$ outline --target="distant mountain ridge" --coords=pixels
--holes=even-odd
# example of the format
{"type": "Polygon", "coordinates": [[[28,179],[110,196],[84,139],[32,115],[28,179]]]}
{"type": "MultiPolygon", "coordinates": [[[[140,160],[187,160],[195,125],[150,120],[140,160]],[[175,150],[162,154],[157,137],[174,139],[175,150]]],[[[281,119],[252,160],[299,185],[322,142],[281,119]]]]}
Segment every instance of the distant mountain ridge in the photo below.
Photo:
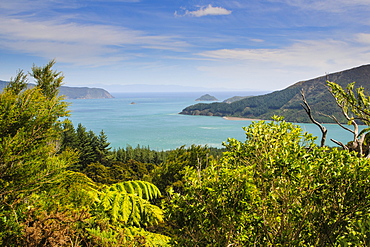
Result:
{"type": "MultiPolygon", "coordinates": [[[[109,98],[114,98],[109,92],[104,89],[100,88],[79,87],[75,87],[61,86],[60,89],[60,95],[64,95],[67,99],[90,99],[109,98]]],[[[5,88],[8,83],[8,82],[0,80],[0,91],[2,91],[4,87],[5,88]]],[[[30,87],[34,86],[34,84],[29,84],[30,87]]]]}
{"type": "Polygon", "coordinates": [[[243,118],[264,119],[269,120],[274,115],[284,116],[287,121],[294,122],[311,122],[301,105],[302,101],[301,90],[303,90],[307,100],[314,112],[315,118],[321,122],[333,122],[332,119],[319,113],[330,115],[335,115],[340,121],[344,122],[340,109],[336,104],[335,101],[328,90],[326,84],[326,79],[345,87],[352,82],[356,82],[356,87],[364,87],[366,92],[370,92],[370,65],[364,65],[362,66],[334,73],[308,80],[298,82],[282,90],[263,95],[255,96],[242,99],[231,103],[219,102],[209,104],[201,103],[187,107],[179,114],[194,115],[222,116],[245,117],[243,118]]]}

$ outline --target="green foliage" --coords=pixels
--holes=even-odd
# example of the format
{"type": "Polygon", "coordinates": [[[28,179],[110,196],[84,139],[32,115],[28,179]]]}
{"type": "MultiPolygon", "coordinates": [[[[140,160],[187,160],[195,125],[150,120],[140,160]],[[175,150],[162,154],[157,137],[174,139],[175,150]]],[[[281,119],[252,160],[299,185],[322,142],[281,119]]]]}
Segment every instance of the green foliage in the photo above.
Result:
{"type": "Polygon", "coordinates": [[[27,88],[27,81],[28,81],[27,77],[21,69],[17,74],[15,78],[10,80],[10,82],[6,85],[5,90],[6,91],[11,91],[13,94],[18,95],[19,93],[27,88]]]}
{"type": "Polygon", "coordinates": [[[251,212],[250,198],[256,193],[255,187],[250,180],[249,171],[225,169],[216,165],[210,165],[204,171],[199,171],[192,169],[187,169],[186,174],[186,182],[182,194],[176,193],[172,195],[171,202],[167,207],[167,215],[169,219],[169,224],[175,228],[173,238],[175,246],[228,246],[232,244],[236,246],[243,246],[239,238],[241,234],[245,234],[249,224],[258,221],[251,212]]]}
{"type": "Polygon", "coordinates": [[[99,187],[83,174],[67,170],[65,176],[57,183],[51,186],[49,190],[36,194],[29,198],[26,214],[25,227],[26,240],[30,245],[45,243],[49,245],[66,245],[66,241],[87,246],[165,246],[170,237],[151,232],[147,228],[152,227],[159,223],[163,222],[163,211],[149,202],[161,196],[159,190],[151,183],[140,181],[129,181],[108,186],[99,187]]]}
{"type": "MultiPolygon", "coordinates": [[[[103,130],[97,135],[80,124],[75,129],[71,122],[64,118],[68,116],[67,105],[57,94],[63,79],[61,73],[52,70],[54,60],[43,67],[33,67],[31,74],[38,84],[32,88],[27,88],[27,77],[21,70],[0,95],[0,246],[170,246],[169,241],[174,246],[370,246],[370,202],[368,192],[370,188],[370,172],[369,159],[357,157],[356,153],[337,149],[319,148],[314,143],[315,138],[301,130],[298,126],[286,122],[280,117],[273,117],[273,121],[257,121],[245,129],[246,142],[230,139],[224,144],[226,152],[221,155],[221,150],[194,145],[188,148],[182,147],[175,150],[158,152],[145,147],[110,150],[108,139],[103,130]],[[166,207],[165,222],[162,208],[158,206],[162,191],[169,192],[162,202],[166,207]],[[169,232],[173,236],[172,240],[167,236],[162,232],[169,232]]],[[[351,114],[365,123],[370,123],[370,112],[368,107],[370,99],[361,88],[354,90],[354,84],[349,84],[346,91],[336,84],[329,83],[332,93],[347,115],[351,114]]],[[[266,112],[279,105],[278,94],[273,92],[271,102],[263,102],[258,98],[253,99],[248,107],[236,104],[246,115],[255,103],[264,106],[259,110],[266,112]]],[[[215,103],[211,106],[221,111],[221,104],[215,103]]],[[[285,99],[295,90],[287,90],[285,99]]],[[[363,137],[367,146],[369,136],[363,137]]],[[[234,111],[229,107],[225,111],[234,111]]]]}
{"type": "Polygon", "coordinates": [[[62,140],[60,146],[60,150],[75,150],[79,155],[79,160],[69,168],[75,171],[81,172],[85,174],[96,182],[104,184],[111,184],[131,180],[140,180],[147,179],[152,170],[159,164],[164,161],[168,152],[150,150],[149,147],[139,147],[133,148],[128,145],[126,149],[122,148],[110,151],[108,139],[103,130],[97,135],[91,131],[87,131],[83,124],[78,124],[76,130],[70,121],[66,121],[63,125],[62,140]]]}
{"type": "MultiPolygon", "coordinates": [[[[335,99],[337,104],[342,110],[342,114],[345,118],[347,120],[347,124],[352,126],[353,129],[348,128],[341,124],[336,121],[339,124],[345,129],[349,131],[353,134],[353,139],[345,145],[332,139],[336,143],[341,146],[345,149],[352,151],[356,151],[359,156],[370,158],[369,133],[370,127],[364,128],[360,133],[358,125],[360,123],[370,124],[370,109],[369,105],[370,101],[370,96],[366,96],[364,87],[359,87],[355,89],[355,82],[351,83],[347,85],[346,89],[344,89],[339,85],[335,83],[327,81],[330,92],[335,99]]],[[[331,117],[336,120],[336,115],[331,117]]]]}
{"type": "Polygon", "coordinates": [[[15,81],[8,86],[0,96],[0,141],[0,181],[2,185],[0,191],[0,195],[5,196],[10,192],[14,195],[16,191],[31,191],[52,178],[58,170],[64,166],[60,160],[61,156],[54,156],[57,149],[56,143],[61,123],[58,119],[67,115],[67,104],[57,96],[47,99],[39,85],[31,89],[24,90],[24,80],[25,78],[20,71],[17,77],[23,79],[15,81]]]}
{"type": "Polygon", "coordinates": [[[367,192],[370,188],[370,172],[368,159],[358,158],[355,154],[335,149],[319,148],[314,143],[314,138],[292,124],[275,117],[275,121],[267,122],[262,121],[254,123],[245,129],[247,139],[244,143],[231,138],[225,145],[228,150],[220,164],[211,163],[203,170],[188,168],[185,174],[185,185],[181,194],[174,193],[166,211],[171,224],[175,226],[174,241],[181,246],[323,246],[349,245],[364,246],[369,245],[368,215],[370,207],[370,199],[367,192]]]}
{"type": "Polygon", "coordinates": [[[156,187],[150,183],[142,181],[127,181],[121,183],[110,185],[112,186],[107,187],[98,194],[95,206],[98,211],[103,211],[112,222],[121,222],[126,225],[145,226],[149,224],[156,223],[163,221],[160,209],[156,206],[150,204],[149,201],[160,196],[160,192],[157,187],[156,187]]]}
{"type": "Polygon", "coordinates": [[[344,112],[355,120],[359,120],[369,126],[370,124],[370,96],[366,96],[364,87],[359,87],[355,89],[355,82],[351,83],[347,85],[346,89],[344,89],[339,85],[333,82],[327,81],[330,90],[339,105],[340,105],[344,112]]]}
{"type": "Polygon", "coordinates": [[[136,148],[129,146],[111,151],[105,133],[102,131],[99,136],[91,131],[87,131],[85,127],[80,123],[75,130],[71,122],[67,121],[63,126],[61,150],[73,149],[79,154],[79,161],[70,168],[75,171],[81,172],[85,174],[96,182],[104,184],[111,184],[131,180],[138,180],[155,181],[156,184],[163,192],[168,185],[177,182],[181,188],[181,175],[179,174],[183,168],[188,165],[193,166],[199,165],[199,162],[205,162],[213,156],[217,157],[222,155],[222,149],[203,147],[198,147],[194,145],[187,149],[184,146],[176,150],[164,151],[158,151],[152,150],[148,147],[137,146],[136,148]]]}
{"type": "MultiPolygon", "coordinates": [[[[157,206],[153,205],[150,201],[160,196],[159,189],[149,182],[135,181],[127,182],[101,187],[80,171],[95,163],[107,168],[112,162],[106,135],[103,131],[97,136],[92,131],[88,131],[80,124],[75,131],[73,125],[64,117],[68,117],[67,104],[57,94],[63,79],[61,73],[52,70],[54,60],[43,67],[33,67],[31,74],[37,83],[35,87],[27,88],[27,78],[22,71],[7,86],[0,95],[0,246],[166,246],[169,238],[160,234],[151,232],[146,228],[152,228],[163,220],[162,210],[157,206]]],[[[132,161],[131,170],[138,173],[148,173],[147,166],[132,161]]],[[[100,174],[108,178],[108,174],[100,174]]]]}
{"type": "Polygon", "coordinates": [[[210,148],[197,145],[193,145],[188,148],[184,146],[170,152],[165,162],[160,166],[153,170],[152,177],[152,181],[155,185],[159,187],[162,192],[167,190],[170,187],[174,188],[176,191],[180,191],[183,186],[183,181],[184,171],[186,167],[192,167],[200,170],[205,168],[214,158],[210,153],[210,148]]]}
{"type": "Polygon", "coordinates": [[[79,209],[86,209],[90,207],[93,202],[93,194],[99,190],[99,186],[97,185],[89,178],[84,174],[68,170],[65,170],[60,178],[56,182],[49,186],[49,188],[41,193],[38,194],[38,196],[46,196],[42,201],[44,202],[43,206],[46,211],[50,210],[63,204],[63,207],[67,207],[79,209]]]}
{"type": "Polygon", "coordinates": [[[125,148],[118,148],[117,150],[113,150],[112,155],[113,156],[115,161],[126,163],[130,160],[134,160],[143,163],[149,163],[153,164],[158,165],[165,161],[166,158],[169,152],[167,151],[158,151],[152,150],[148,147],[138,145],[137,147],[133,148],[133,147],[129,145],[125,148]]]}
{"type": "Polygon", "coordinates": [[[141,245],[132,245],[135,246],[166,246],[169,238],[163,235],[153,233],[145,230],[144,228],[163,222],[163,212],[159,207],[148,202],[161,196],[159,189],[151,183],[140,181],[128,181],[104,187],[101,191],[96,194],[96,199],[91,211],[93,217],[90,222],[90,226],[87,230],[93,237],[95,243],[104,246],[121,246],[124,242],[128,247],[130,242],[137,242],[138,239],[141,239],[141,245]]]}
{"type": "Polygon", "coordinates": [[[77,138],[77,148],[79,155],[80,153],[79,164],[81,165],[82,169],[86,167],[89,163],[97,162],[97,155],[94,149],[94,146],[96,146],[97,137],[96,136],[92,131],[86,131],[86,129],[82,124],[78,124],[78,126],[76,130],[77,138]]]}
{"type": "Polygon", "coordinates": [[[108,164],[109,162],[110,157],[109,157],[110,143],[108,142],[108,138],[104,131],[102,130],[101,130],[97,138],[96,143],[94,147],[95,153],[96,151],[97,161],[103,164],[108,164]]]}
{"type": "Polygon", "coordinates": [[[128,227],[124,229],[111,229],[104,231],[99,230],[101,229],[87,229],[88,232],[93,240],[93,244],[100,246],[109,247],[121,246],[136,247],[165,247],[172,246],[168,244],[169,240],[167,236],[146,231],[140,228],[132,227],[128,227]]]}
{"type": "Polygon", "coordinates": [[[43,68],[34,67],[31,72],[37,83],[36,87],[26,89],[27,76],[20,70],[17,75],[8,85],[0,95],[0,202],[1,208],[0,229],[3,229],[0,239],[0,243],[10,240],[19,234],[20,223],[23,219],[24,203],[32,193],[42,189],[58,180],[66,166],[73,162],[73,154],[66,152],[57,154],[59,133],[62,123],[59,119],[68,115],[67,104],[53,92],[45,89],[48,83],[52,84],[56,81],[61,84],[62,79],[58,73],[51,71],[52,61],[43,68]],[[43,70],[44,75],[42,81],[38,70],[43,70]]]}
{"type": "Polygon", "coordinates": [[[90,164],[97,163],[109,166],[112,158],[109,152],[110,148],[109,145],[111,144],[106,140],[108,139],[106,135],[103,130],[97,135],[92,131],[87,131],[85,127],[81,124],[78,124],[77,128],[75,129],[72,123],[67,119],[63,125],[62,140],[60,146],[60,150],[66,150],[71,149],[76,151],[79,155],[79,161],[72,168],[73,170],[82,171],[90,164]]]}
{"type": "Polygon", "coordinates": [[[60,86],[64,83],[63,82],[64,77],[61,72],[53,71],[52,68],[55,64],[55,60],[51,60],[46,66],[40,67],[34,65],[32,68],[31,76],[34,78],[37,84],[37,87],[41,89],[44,95],[49,99],[51,99],[58,96],[60,86]]]}
{"type": "Polygon", "coordinates": [[[105,166],[98,162],[96,163],[91,163],[80,171],[85,174],[95,182],[103,184],[111,184],[120,182],[124,181],[135,180],[143,180],[147,179],[150,175],[151,170],[153,170],[155,166],[152,164],[147,164],[138,162],[134,160],[130,160],[126,163],[114,161],[110,161],[109,166],[105,166]]]}

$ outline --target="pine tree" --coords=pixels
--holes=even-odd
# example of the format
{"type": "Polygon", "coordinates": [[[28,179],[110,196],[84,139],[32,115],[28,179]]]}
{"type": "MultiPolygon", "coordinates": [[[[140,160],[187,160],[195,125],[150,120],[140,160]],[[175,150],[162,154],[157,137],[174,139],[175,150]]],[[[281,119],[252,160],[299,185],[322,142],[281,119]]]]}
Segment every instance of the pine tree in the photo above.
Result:
{"type": "Polygon", "coordinates": [[[93,146],[94,139],[93,141],[94,136],[92,132],[87,132],[85,127],[81,124],[78,124],[78,126],[76,130],[77,135],[78,151],[80,156],[79,160],[80,166],[81,164],[81,169],[83,169],[89,164],[95,162],[96,158],[93,146]]]}
{"type": "Polygon", "coordinates": [[[22,216],[22,205],[32,193],[57,180],[60,174],[70,161],[68,155],[62,154],[57,155],[60,141],[59,137],[62,124],[61,118],[68,116],[67,105],[57,93],[57,86],[62,83],[63,77],[58,73],[51,70],[54,60],[43,67],[33,67],[31,75],[33,75],[37,83],[35,87],[27,89],[27,76],[20,70],[17,75],[9,84],[0,95],[0,230],[0,245],[6,241],[12,241],[13,237],[19,234],[20,227],[19,223],[22,216]],[[49,86],[54,90],[47,90],[49,86]]]}
{"type": "Polygon", "coordinates": [[[109,163],[109,157],[110,143],[108,142],[108,138],[104,131],[102,129],[98,137],[97,138],[97,145],[95,149],[96,154],[97,158],[97,161],[104,165],[108,165],[109,163]]]}
{"type": "Polygon", "coordinates": [[[60,149],[63,151],[69,148],[74,150],[77,149],[78,145],[78,140],[77,136],[76,131],[72,123],[73,122],[67,121],[64,123],[63,124],[63,130],[61,134],[61,145],[60,149]]]}

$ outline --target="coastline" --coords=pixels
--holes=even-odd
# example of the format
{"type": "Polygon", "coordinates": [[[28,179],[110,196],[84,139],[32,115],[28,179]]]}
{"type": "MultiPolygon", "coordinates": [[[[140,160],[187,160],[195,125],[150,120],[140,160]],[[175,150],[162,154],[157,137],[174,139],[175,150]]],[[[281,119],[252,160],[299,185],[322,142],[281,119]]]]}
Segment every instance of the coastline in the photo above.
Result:
{"type": "Polygon", "coordinates": [[[242,120],[247,121],[260,121],[261,119],[243,118],[241,117],[228,117],[224,116],[226,117],[221,117],[226,120],[239,121],[244,121],[242,120]]]}
{"type": "MultiPolygon", "coordinates": [[[[237,121],[262,121],[263,119],[250,118],[234,117],[229,117],[223,116],[225,117],[221,117],[226,120],[237,121]]],[[[339,125],[336,123],[328,123],[324,122],[319,124],[326,125],[339,125]]],[[[309,122],[302,122],[302,124],[313,124],[315,123],[309,122]]],[[[358,124],[358,126],[366,126],[363,124],[358,124]]],[[[298,124],[300,123],[295,122],[291,122],[291,123],[298,124]]],[[[272,119],[268,120],[263,120],[266,121],[271,121],[272,119]]],[[[352,125],[347,125],[350,126],[352,125]]]]}

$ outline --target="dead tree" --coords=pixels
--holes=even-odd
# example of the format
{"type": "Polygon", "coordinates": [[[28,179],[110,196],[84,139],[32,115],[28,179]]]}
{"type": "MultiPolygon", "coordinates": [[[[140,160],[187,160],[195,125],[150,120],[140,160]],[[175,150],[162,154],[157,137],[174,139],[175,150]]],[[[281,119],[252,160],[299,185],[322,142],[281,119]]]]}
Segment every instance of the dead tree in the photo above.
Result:
{"type": "MultiPolygon", "coordinates": [[[[346,130],[352,133],[353,135],[353,141],[348,143],[349,144],[343,144],[343,143],[333,139],[329,139],[339,145],[345,150],[356,151],[362,158],[365,154],[363,148],[364,140],[365,142],[366,133],[359,134],[359,128],[358,123],[357,123],[355,118],[349,116],[347,112],[345,110],[344,103],[341,104],[336,100],[335,101],[339,108],[340,106],[343,115],[349,123],[353,126],[353,130],[345,126],[341,123],[338,120],[335,116],[328,116],[331,118],[341,127],[346,130]]],[[[370,154],[369,150],[367,150],[367,158],[369,158],[370,154]]],[[[329,91],[335,99],[336,99],[335,95],[333,94],[331,90],[329,90],[329,91]]]]}
{"type": "Polygon", "coordinates": [[[320,146],[322,147],[325,146],[327,131],[326,127],[325,127],[317,121],[313,117],[311,109],[305,97],[305,95],[303,89],[301,91],[302,101],[303,99],[303,104],[301,104],[301,105],[306,112],[312,122],[313,123],[319,127],[321,131],[322,135],[321,142],[320,146]]]}
{"type": "MultiPolygon", "coordinates": [[[[341,105],[337,100],[334,94],[329,90],[334,98],[336,103],[341,109],[342,113],[348,122],[353,126],[353,130],[345,126],[341,123],[338,120],[335,116],[329,116],[325,114],[320,113],[332,119],[341,127],[345,130],[351,132],[353,135],[353,141],[346,144],[343,143],[334,139],[330,139],[330,140],[343,148],[343,149],[351,151],[355,151],[362,157],[367,154],[366,158],[370,158],[370,145],[364,153],[364,143],[366,135],[365,133],[360,133],[358,124],[355,118],[349,116],[345,109],[344,105],[341,105]]],[[[303,104],[301,104],[304,109],[309,117],[312,123],[313,123],[319,127],[322,133],[321,144],[321,148],[325,145],[327,130],[324,126],[314,119],[313,114],[312,116],[312,111],[305,97],[304,91],[301,89],[301,93],[303,104]]]]}

